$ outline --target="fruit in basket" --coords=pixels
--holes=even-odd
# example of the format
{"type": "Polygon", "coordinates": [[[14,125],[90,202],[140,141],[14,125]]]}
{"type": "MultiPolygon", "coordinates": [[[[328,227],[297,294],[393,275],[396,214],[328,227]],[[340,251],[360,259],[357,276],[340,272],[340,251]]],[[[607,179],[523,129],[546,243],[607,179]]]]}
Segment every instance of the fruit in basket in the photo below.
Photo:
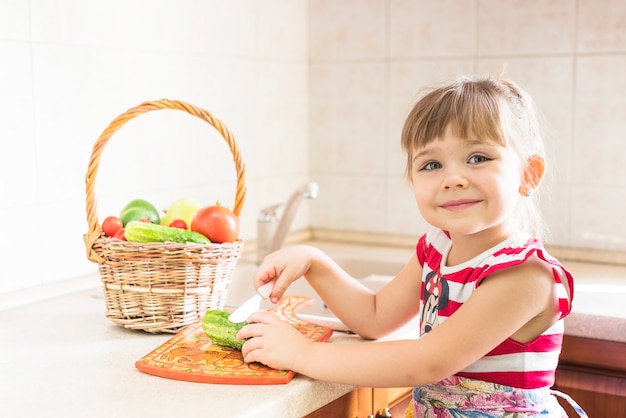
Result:
{"type": "Polygon", "coordinates": [[[121,219],[124,226],[125,227],[129,222],[138,220],[144,218],[155,224],[159,224],[160,220],[159,212],[154,205],[147,201],[142,199],[135,199],[130,202],[121,210],[119,218],[121,219]]]}
{"type": "Polygon", "coordinates": [[[190,230],[197,232],[205,236],[215,243],[233,242],[238,239],[239,231],[239,218],[228,208],[221,205],[218,201],[215,205],[203,207],[198,210],[191,221],[190,230]]]}
{"type": "Polygon", "coordinates": [[[123,224],[120,218],[115,216],[109,216],[104,219],[101,228],[104,234],[110,237],[113,237],[119,229],[123,228],[123,224]]]}
{"type": "Polygon", "coordinates": [[[131,221],[125,226],[124,233],[126,240],[132,242],[141,242],[145,243],[152,242],[169,242],[186,243],[209,244],[211,240],[199,233],[187,230],[157,224],[147,223],[139,221],[131,221]]]}
{"type": "Polygon", "coordinates": [[[201,206],[194,200],[190,198],[183,197],[173,202],[165,212],[165,215],[161,219],[161,225],[171,226],[171,222],[177,219],[183,220],[189,226],[193,217],[201,206]]]}
{"type": "Polygon", "coordinates": [[[204,314],[202,321],[202,327],[205,334],[216,344],[236,349],[241,351],[244,341],[236,338],[237,332],[247,324],[247,322],[235,323],[230,322],[228,319],[229,314],[222,310],[209,310],[204,314]]]}
{"type": "Polygon", "coordinates": [[[123,228],[121,228],[117,230],[114,235],[113,238],[121,240],[126,241],[125,233],[125,229],[123,228]]]}
{"type": "Polygon", "coordinates": [[[188,229],[187,224],[184,220],[180,219],[175,219],[167,226],[182,229],[188,229]]]}

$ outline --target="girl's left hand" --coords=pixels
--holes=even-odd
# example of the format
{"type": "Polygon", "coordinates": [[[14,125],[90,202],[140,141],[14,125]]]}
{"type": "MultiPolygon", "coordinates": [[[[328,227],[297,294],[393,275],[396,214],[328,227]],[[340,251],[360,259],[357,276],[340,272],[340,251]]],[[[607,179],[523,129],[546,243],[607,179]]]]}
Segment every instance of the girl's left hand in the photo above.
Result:
{"type": "Polygon", "coordinates": [[[237,333],[237,339],[247,339],[242,348],[244,359],[246,363],[259,362],[276,370],[294,370],[296,360],[299,356],[303,355],[311,341],[305,336],[286,322],[267,312],[257,312],[248,318],[248,324],[237,333]]]}

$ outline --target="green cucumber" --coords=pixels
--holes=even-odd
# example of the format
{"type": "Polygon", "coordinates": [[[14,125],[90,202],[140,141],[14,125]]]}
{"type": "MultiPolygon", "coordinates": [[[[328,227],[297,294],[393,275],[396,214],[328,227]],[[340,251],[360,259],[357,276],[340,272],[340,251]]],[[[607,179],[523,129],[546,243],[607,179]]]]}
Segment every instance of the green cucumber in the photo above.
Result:
{"type": "Polygon", "coordinates": [[[209,244],[210,240],[202,234],[192,231],[139,221],[130,221],[125,227],[124,234],[127,241],[136,242],[169,242],[186,243],[209,244]]]}
{"type": "Polygon", "coordinates": [[[206,335],[216,344],[240,350],[243,346],[244,340],[240,340],[236,338],[237,332],[247,324],[247,322],[237,323],[233,323],[228,320],[229,313],[222,310],[210,310],[205,313],[202,322],[202,328],[206,335]]]}

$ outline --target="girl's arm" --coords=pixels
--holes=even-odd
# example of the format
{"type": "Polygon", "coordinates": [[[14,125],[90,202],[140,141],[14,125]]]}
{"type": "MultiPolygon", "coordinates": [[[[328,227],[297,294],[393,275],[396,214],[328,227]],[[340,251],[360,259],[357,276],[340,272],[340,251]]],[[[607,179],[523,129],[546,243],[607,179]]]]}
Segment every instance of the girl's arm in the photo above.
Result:
{"type": "Polygon", "coordinates": [[[274,289],[270,297],[273,302],[277,302],[291,283],[304,275],[311,286],[335,315],[350,329],[364,338],[379,338],[401,327],[418,313],[421,287],[421,267],[414,255],[399,274],[377,294],[349,275],[328,256],[316,247],[302,246],[287,247],[266,257],[257,272],[254,279],[256,287],[275,279],[274,289]]]}
{"type": "Polygon", "coordinates": [[[418,340],[410,340],[348,344],[316,343],[309,340],[292,327],[267,313],[257,313],[250,318],[250,323],[239,332],[238,338],[251,338],[244,344],[242,352],[247,362],[260,362],[277,369],[289,369],[316,379],[369,387],[394,387],[417,386],[438,381],[456,373],[480,358],[507,338],[512,337],[522,342],[530,341],[550,326],[558,317],[558,299],[554,292],[553,279],[550,271],[534,262],[527,263],[496,273],[484,281],[465,304],[443,323],[418,340]]]}

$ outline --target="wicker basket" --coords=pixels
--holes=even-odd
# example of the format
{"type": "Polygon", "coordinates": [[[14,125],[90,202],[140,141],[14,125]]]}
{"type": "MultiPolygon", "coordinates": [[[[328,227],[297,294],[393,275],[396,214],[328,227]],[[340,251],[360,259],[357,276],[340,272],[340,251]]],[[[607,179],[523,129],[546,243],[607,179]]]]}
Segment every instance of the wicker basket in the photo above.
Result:
{"type": "Polygon", "coordinates": [[[117,324],[126,328],[156,333],[174,333],[198,319],[209,309],[222,309],[237,261],[240,257],[243,241],[219,244],[140,243],[117,240],[103,235],[97,215],[97,206],[94,192],[97,172],[102,151],[112,135],[128,121],[144,113],[162,109],[172,109],[184,111],[209,123],[222,135],[232,153],[237,175],[237,183],[233,212],[239,217],[245,197],[245,167],[233,136],[224,124],[205,110],[180,101],[168,100],[145,102],[125,112],[112,121],[94,144],[86,176],[86,205],[88,232],[84,237],[88,259],[98,264],[105,295],[107,317],[117,324]]]}

